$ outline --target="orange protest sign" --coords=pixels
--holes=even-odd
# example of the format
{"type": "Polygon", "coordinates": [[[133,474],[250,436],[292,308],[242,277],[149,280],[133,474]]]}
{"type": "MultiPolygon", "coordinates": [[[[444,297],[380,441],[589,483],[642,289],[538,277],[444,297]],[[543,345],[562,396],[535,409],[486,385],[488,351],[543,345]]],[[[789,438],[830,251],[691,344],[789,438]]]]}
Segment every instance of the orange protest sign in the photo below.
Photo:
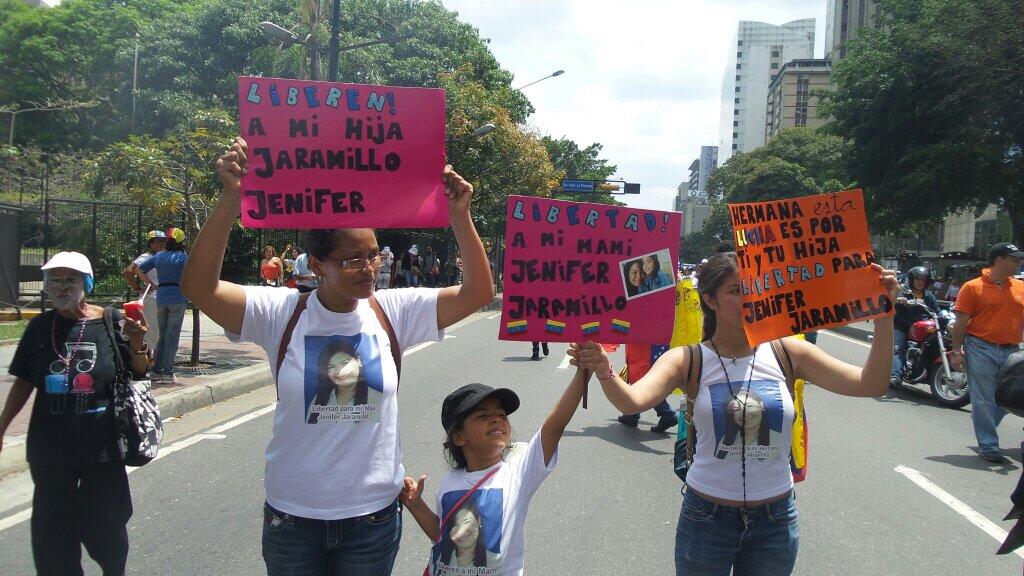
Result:
{"type": "Polygon", "coordinates": [[[728,205],[736,242],[742,294],[744,328],[751,346],[778,338],[890,315],[893,311],[893,303],[870,265],[876,261],[870,244],[862,190],[850,190],[836,193],[774,201],[728,205]]]}

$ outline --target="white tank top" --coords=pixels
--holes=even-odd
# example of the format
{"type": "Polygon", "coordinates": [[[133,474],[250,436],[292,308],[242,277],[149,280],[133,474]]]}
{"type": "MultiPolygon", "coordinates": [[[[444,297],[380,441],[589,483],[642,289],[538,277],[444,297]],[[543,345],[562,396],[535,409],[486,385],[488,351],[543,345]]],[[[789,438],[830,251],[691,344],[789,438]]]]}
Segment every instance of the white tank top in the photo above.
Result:
{"type": "Polygon", "coordinates": [[[737,501],[744,501],[744,486],[741,455],[745,451],[746,471],[746,501],[769,499],[788,492],[793,486],[790,459],[794,405],[782,371],[769,344],[761,344],[752,357],[720,360],[714,349],[702,344],[703,362],[698,395],[694,406],[695,446],[692,466],[687,475],[687,484],[698,492],[716,498],[737,501]],[[731,382],[731,390],[722,366],[723,362],[731,382]],[[744,403],[746,411],[744,427],[744,403]]]}

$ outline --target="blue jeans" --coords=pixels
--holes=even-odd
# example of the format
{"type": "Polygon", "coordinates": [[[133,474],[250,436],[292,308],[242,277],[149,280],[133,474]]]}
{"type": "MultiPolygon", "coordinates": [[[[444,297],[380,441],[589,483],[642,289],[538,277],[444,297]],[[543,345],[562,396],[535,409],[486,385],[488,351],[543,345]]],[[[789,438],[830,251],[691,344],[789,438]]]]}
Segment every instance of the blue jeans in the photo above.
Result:
{"type": "Polygon", "coordinates": [[[155,352],[155,361],[154,372],[160,374],[174,374],[174,360],[177,352],[184,315],[186,308],[186,302],[172,304],[157,304],[157,316],[160,335],[155,352]]]}
{"type": "Polygon", "coordinates": [[[406,287],[419,287],[419,276],[410,270],[404,270],[403,273],[406,287]]]}
{"type": "Polygon", "coordinates": [[[677,529],[675,559],[677,576],[764,576],[788,576],[792,571],[796,561],[799,539],[795,493],[791,492],[789,496],[773,503],[746,509],[736,508],[716,504],[700,496],[691,490],[686,490],[677,529]]]}
{"type": "Polygon", "coordinates": [[[891,376],[900,377],[904,367],[908,345],[908,339],[906,330],[894,329],[894,353],[892,363],[891,376]]]}
{"type": "MultiPolygon", "coordinates": [[[[664,400],[656,405],[654,409],[659,418],[665,416],[671,415],[675,416],[676,412],[671,407],[666,400],[664,400]]],[[[640,418],[640,413],[636,414],[624,416],[635,424],[633,425],[638,425],[640,418]]]]}
{"type": "Polygon", "coordinates": [[[997,452],[999,448],[997,428],[1002,419],[1006,415],[1006,411],[995,403],[994,397],[998,372],[1017,347],[1004,347],[992,344],[984,340],[968,335],[964,343],[965,361],[972,408],[972,420],[977,441],[980,452],[997,452]]]}
{"type": "Polygon", "coordinates": [[[391,574],[399,547],[402,529],[402,512],[398,499],[378,512],[358,517],[330,521],[301,518],[282,513],[265,503],[262,542],[263,554],[268,576],[386,576],[391,574]]]}

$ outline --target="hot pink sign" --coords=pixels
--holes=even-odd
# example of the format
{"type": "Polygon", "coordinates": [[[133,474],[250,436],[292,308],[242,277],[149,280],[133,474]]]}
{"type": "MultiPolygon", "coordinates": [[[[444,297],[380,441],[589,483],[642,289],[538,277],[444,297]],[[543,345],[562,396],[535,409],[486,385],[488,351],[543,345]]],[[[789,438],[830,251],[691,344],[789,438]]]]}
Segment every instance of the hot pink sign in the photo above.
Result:
{"type": "Polygon", "coordinates": [[[504,292],[499,340],[576,342],[592,340],[604,343],[663,343],[671,340],[676,300],[675,282],[681,223],[681,213],[644,210],[603,204],[580,203],[543,198],[513,196],[508,199],[504,269],[504,292]]]}
{"type": "Polygon", "coordinates": [[[242,177],[242,223],[249,228],[301,228],[374,227],[381,228],[448,227],[447,201],[443,194],[442,174],[445,162],[445,95],[440,89],[392,87],[256,77],[239,77],[239,110],[241,131],[249,146],[249,172],[242,177]]]}

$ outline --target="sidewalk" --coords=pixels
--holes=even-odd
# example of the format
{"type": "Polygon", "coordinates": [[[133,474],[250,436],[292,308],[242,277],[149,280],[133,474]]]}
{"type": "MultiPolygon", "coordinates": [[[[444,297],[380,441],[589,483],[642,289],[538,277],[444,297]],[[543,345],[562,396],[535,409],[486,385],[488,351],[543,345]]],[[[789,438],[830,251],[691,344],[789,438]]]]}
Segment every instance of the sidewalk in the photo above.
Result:
{"type": "MultiPolygon", "coordinates": [[[[263,350],[252,343],[235,344],[227,340],[222,329],[205,315],[200,315],[200,366],[192,367],[184,365],[190,360],[193,320],[190,310],[185,316],[178,350],[176,384],[155,384],[152,391],[158,402],[163,418],[178,416],[273,383],[263,350]]],[[[25,438],[34,400],[34,392],[26,405],[8,428],[0,455],[0,476],[25,469],[25,438]]],[[[1,346],[0,351],[0,403],[5,403],[14,379],[7,371],[16,346],[1,346]]]]}

